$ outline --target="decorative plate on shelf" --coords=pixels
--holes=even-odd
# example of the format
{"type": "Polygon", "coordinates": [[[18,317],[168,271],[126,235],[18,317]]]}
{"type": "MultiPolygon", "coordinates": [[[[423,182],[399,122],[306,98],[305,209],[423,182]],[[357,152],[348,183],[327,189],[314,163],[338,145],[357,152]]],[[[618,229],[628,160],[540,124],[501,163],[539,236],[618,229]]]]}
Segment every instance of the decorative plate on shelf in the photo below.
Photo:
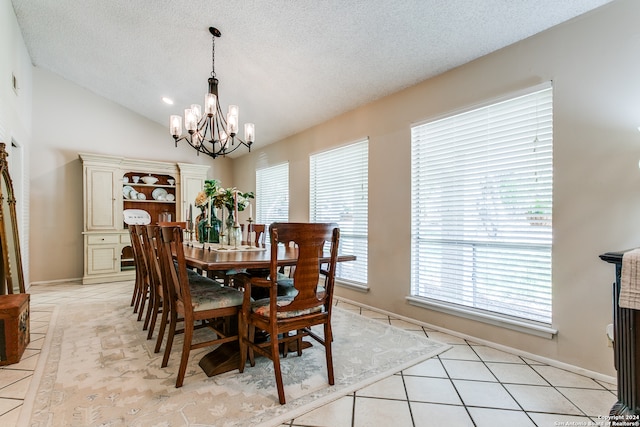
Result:
{"type": "Polygon", "coordinates": [[[130,193],[131,191],[135,191],[132,186],[127,185],[123,187],[123,195],[125,199],[131,199],[130,193]]]}
{"type": "Polygon", "coordinates": [[[123,209],[124,222],[128,225],[135,225],[133,224],[142,225],[147,225],[151,223],[151,218],[149,212],[139,209],[123,209]]]}
{"type": "Polygon", "coordinates": [[[167,192],[164,188],[157,188],[153,190],[152,195],[153,199],[155,200],[162,201],[166,200],[167,192]]]}

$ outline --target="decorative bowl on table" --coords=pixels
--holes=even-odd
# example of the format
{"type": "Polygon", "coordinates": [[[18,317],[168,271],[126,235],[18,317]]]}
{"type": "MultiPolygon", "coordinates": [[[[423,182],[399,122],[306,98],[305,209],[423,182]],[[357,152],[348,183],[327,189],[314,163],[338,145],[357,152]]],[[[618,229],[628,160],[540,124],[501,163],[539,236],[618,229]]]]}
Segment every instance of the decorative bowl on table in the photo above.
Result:
{"type": "Polygon", "coordinates": [[[151,185],[156,183],[158,180],[159,179],[150,175],[149,176],[145,176],[141,178],[144,183],[147,184],[151,185]]]}

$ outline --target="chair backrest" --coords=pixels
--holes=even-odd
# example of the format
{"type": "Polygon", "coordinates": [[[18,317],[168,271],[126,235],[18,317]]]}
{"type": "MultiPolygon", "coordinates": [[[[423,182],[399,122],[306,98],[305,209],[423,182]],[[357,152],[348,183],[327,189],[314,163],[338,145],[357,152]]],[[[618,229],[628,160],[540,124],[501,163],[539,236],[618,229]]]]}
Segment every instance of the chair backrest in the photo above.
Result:
{"type": "Polygon", "coordinates": [[[326,311],[330,312],[334,284],[340,232],[336,223],[272,223],[270,227],[271,251],[270,276],[275,283],[277,276],[278,263],[277,258],[279,242],[286,245],[294,243],[298,253],[296,267],[292,274],[293,285],[298,292],[291,303],[277,308],[272,301],[272,307],[280,311],[302,310],[315,307],[321,304],[325,305],[326,311]],[[324,292],[318,292],[318,286],[320,278],[320,260],[326,242],[330,242],[330,258],[325,275],[324,292]]]}
{"type": "Polygon", "coordinates": [[[142,236],[143,246],[145,247],[149,272],[149,276],[151,284],[160,294],[162,296],[166,293],[163,284],[158,257],[157,242],[154,236],[155,234],[155,230],[159,226],[151,225],[142,226],[143,227],[142,236]]]}
{"type": "MultiPolygon", "coordinates": [[[[256,246],[262,245],[265,243],[266,237],[266,228],[265,224],[251,224],[251,226],[247,229],[250,231],[255,232],[255,239],[253,243],[256,246]]],[[[249,233],[247,233],[247,243],[249,239],[249,233]]]]}
{"type": "Polygon", "coordinates": [[[183,247],[183,230],[178,226],[171,226],[169,227],[157,227],[154,231],[156,239],[158,243],[159,256],[162,279],[166,282],[166,286],[169,293],[169,297],[178,312],[191,312],[193,309],[191,302],[191,298],[183,247]]]}
{"type": "Polygon", "coordinates": [[[130,236],[134,258],[135,266],[139,273],[142,280],[148,280],[148,263],[146,257],[145,249],[143,248],[142,233],[144,226],[140,225],[129,225],[130,236]]]}

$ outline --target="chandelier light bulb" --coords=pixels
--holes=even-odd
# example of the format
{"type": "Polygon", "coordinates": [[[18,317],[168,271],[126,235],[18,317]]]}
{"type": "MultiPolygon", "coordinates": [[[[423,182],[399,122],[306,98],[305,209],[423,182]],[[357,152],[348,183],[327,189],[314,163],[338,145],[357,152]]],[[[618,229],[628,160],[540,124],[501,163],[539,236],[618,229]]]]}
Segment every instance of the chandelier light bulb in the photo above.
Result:
{"type": "Polygon", "coordinates": [[[171,133],[174,138],[177,138],[181,136],[182,132],[182,117],[178,115],[171,115],[170,118],[170,129],[171,133]]]}
{"type": "Polygon", "coordinates": [[[207,93],[205,96],[205,114],[209,117],[216,115],[217,109],[217,97],[215,94],[211,93],[207,93]]]}
{"type": "Polygon", "coordinates": [[[254,142],[255,134],[255,125],[252,123],[245,123],[244,128],[244,136],[247,143],[252,143],[254,142]]]}
{"type": "Polygon", "coordinates": [[[238,116],[233,114],[232,115],[231,107],[228,114],[227,115],[227,131],[232,137],[236,135],[238,131],[238,116]]]}
{"type": "Polygon", "coordinates": [[[189,133],[193,133],[196,129],[197,125],[197,121],[195,115],[192,110],[193,109],[185,109],[184,121],[185,123],[185,128],[189,133]]]}

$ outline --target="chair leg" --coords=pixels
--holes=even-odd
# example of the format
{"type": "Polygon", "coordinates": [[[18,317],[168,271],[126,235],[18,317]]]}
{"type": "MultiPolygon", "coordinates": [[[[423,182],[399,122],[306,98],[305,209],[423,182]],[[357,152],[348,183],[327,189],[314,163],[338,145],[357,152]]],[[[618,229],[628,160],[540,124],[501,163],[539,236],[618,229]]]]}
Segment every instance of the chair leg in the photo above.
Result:
{"type": "Polygon", "coordinates": [[[274,370],[277,388],[279,400],[280,404],[285,404],[285,398],[284,389],[281,370],[280,363],[279,348],[279,344],[276,331],[271,331],[270,335],[271,337],[271,353],[272,359],[274,366],[274,370]]]}
{"type": "Polygon", "coordinates": [[[184,333],[184,341],[181,358],[178,374],[176,382],[176,388],[182,387],[184,379],[187,365],[191,348],[192,339],[193,337],[194,323],[193,319],[189,318],[185,318],[184,333]]]}
{"type": "Polygon", "coordinates": [[[296,339],[297,345],[297,352],[298,356],[302,356],[302,346],[303,340],[302,342],[303,335],[303,331],[304,330],[301,329],[297,330],[297,341],[296,339]]]}
{"type": "MultiPolygon", "coordinates": [[[[150,287],[149,290],[150,290],[149,295],[149,300],[147,309],[143,326],[143,330],[147,330],[148,329],[151,318],[152,313],[154,309],[156,303],[156,299],[155,292],[152,292],[150,287]]],[[[149,340],[150,336],[148,336],[149,340]]]]}
{"type": "MultiPolygon", "coordinates": [[[[131,302],[130,306],[133,308],[137,299],[137,298],[139,287],[138,281],[137,278],[134,282],[134,287],[131,302]]],[[[135,312],[135,308],[134,307],[134,312],[135,312]]]]}
{"type": "Polygon", "coordinates": [[[324,329],[325,341],[324,339],[325,350],[327,369],[328,381],[330,385],[334,385],[334,375],[332,357],[332,332],[330,323],[324,323],[324,329]]]}
{"type": "Polygon", "coordinates": [[[255,354],[253,348],[250,344],[255,342],[255,326],[251,324],[248,328],[248,342],[250,343],[248,347],[248,352],[250,364],[251,368],[255,366],[255,354]]]}
{"type": "Polygon", "coordinates": [[[162,342],[163,341],[169,312],[168,302],[165,300],[162,305],[162,313],[160,326],[155,348],[153,353],[158,353],[160,350],[162,342]]]}
{"type": "Polygon", "coordinates": [[[147,339],[151,339],[153,335],[154,329],[155,331],[155,326],[157,319],[157,317],[160,311],[161,305],[162,302],[158,296],[157,295],[154,299],[154,301],[153,308],[151,316],[150,321],[148,332],[147,339]]]}
{"type": "Polygon", "coordinates": [[[135,293],[134,299],[135,298],[134,308],[133,312],[136,313],[138,312],[141,301],[142,293],[142,287],[138,280],[136,280],[135,291],[134,289],[135,293]]]}
{"type": "Polygon", "coordinates": [[[144,311],[145,304],[148,297],[148,286],[145,282],[142,286],[142,289],[140,301],[140,305],[138,311],[138,316],[137,320],[140,321],[142,318],[144,311]]]}
{"type": "Polygon", "coordinates": [[[244,316],[242,314],[241,310],[238,316],[238,336],[240,355],[239,372],[243,373],[246,363],[247,355],[247,348],[248,332],[244,316]]]}
{"type": "Polygon", "coordinates": [[[163,368],[168,365],[168,361],[171,351],[173,340],[175,334],[177,319],[177,314],[173,310],[171,314],[171,319],[169,329],[168,337],[163,359],[161,366],[163,368]]]}

